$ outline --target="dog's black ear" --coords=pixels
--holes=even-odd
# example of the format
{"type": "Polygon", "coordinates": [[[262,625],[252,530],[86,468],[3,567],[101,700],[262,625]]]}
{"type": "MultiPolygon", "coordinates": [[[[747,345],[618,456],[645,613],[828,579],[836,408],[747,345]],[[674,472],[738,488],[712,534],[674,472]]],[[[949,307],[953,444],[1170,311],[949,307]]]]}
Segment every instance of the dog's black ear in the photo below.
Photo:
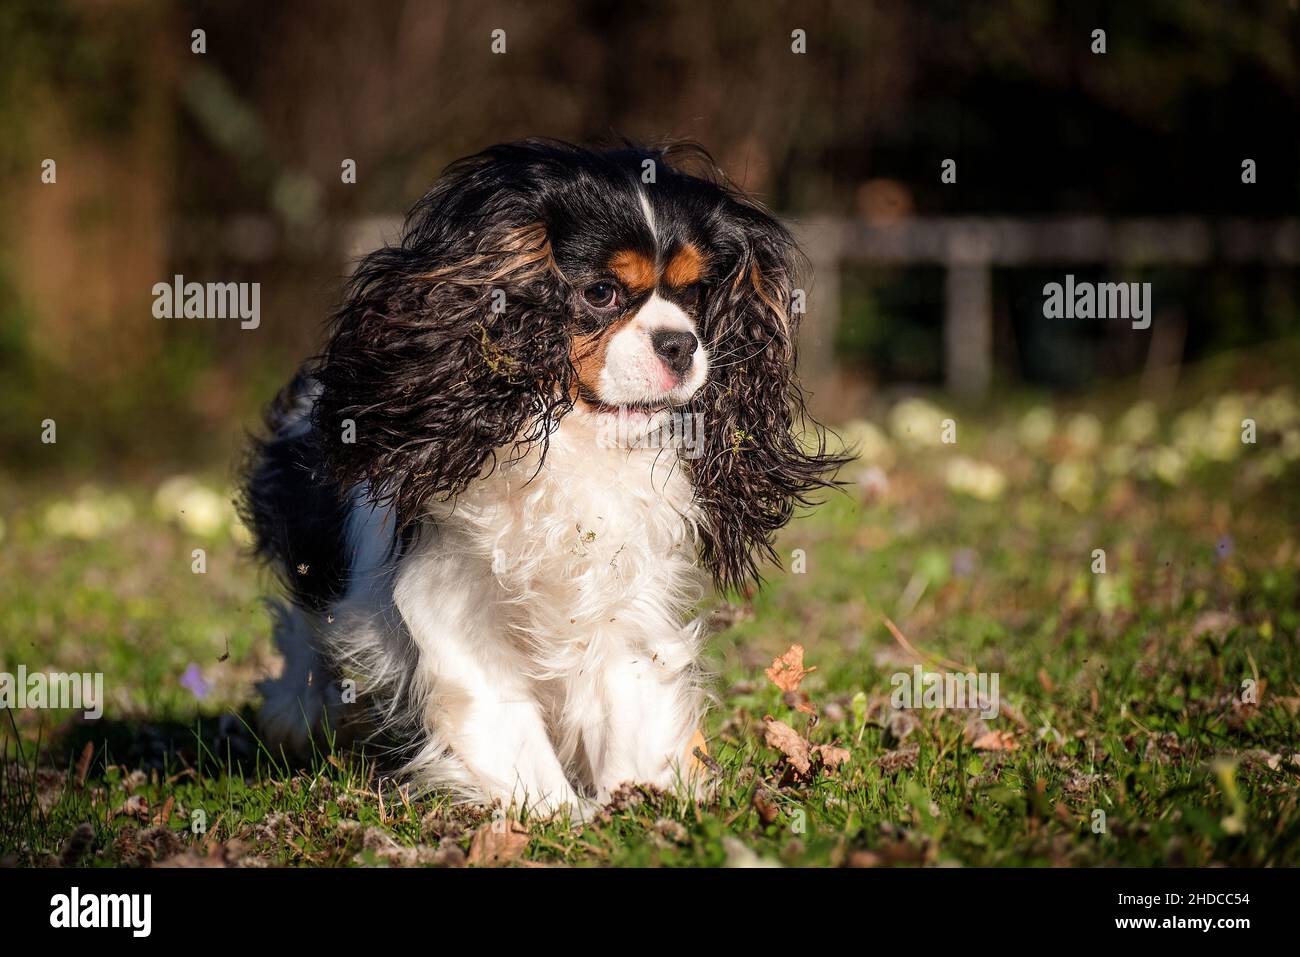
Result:
{"type": "Polygon", "coordinates": [[[545,437],[569,404],[571,368],[564,288],[528,178],[508,156],[487,153],[453,165],[408,217],[401,244],[377,250],[360,263],[314,374],[323,388],[314,410],[315,431],[334,480],[344,489],[365,480],[373,500],[393,504],[402,523],[412,521],[431,500],[450,497],[495,467],[498,449],[512,455],[545,437]]]}
{"type": "Polygon", "coordinates": [[[696,500],[705,512],[701,532],[701,556],[720,590],[741,589],[760,581],[758,562],[764,556],[778,561],[773,545],[775,533],[790,520],[796,504],[810,505],[809,493],[835,484],[830,475],[849,459],[828,452],[823,428],[808,416],[802,391],[795,376],[795,340],[800,310],[794,308],[795,268],[803,260],[789,232],[771,216],[737,198],[729,201],[726,234],[720,249],[724,272],[703,305],[703,331],[713,363],[708,381],[691,403],[690,412],[698,413],[704,437],[702,453],[686,462],[692,474],[696,500]]]}

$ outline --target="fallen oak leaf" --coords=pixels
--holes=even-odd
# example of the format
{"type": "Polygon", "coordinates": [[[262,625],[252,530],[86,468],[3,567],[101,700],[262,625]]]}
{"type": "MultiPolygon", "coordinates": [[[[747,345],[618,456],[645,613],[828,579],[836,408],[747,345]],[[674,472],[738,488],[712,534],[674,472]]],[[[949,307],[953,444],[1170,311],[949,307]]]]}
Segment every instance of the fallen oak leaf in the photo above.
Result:
{"type": "Polygon", "coordinates": [[[851,760],[851,753],[848,749],[831,745],[814,745],[813,750],[820,758],[825,768],[832,770],[851,760]]]}
{"type": "Polygon", "coordinates": [[[513,820],[494,820],[481,825],[474,833],[466,863],[471,866],[500,866],[514,862],[521,857],[530,840],[529,832],[522,824],[513,820]]]}
{"type": "Polygon", "coordinates": [[[975,750],[996,751],[1013,751],[1019,749],[1019,745],[1013,734],[1007,731],[991,730],[976,738],[971,745],[975,750]]]}
{"type": "Polygon", "coordinates": [[[764,716],[764,738],[767,745],[780,751],[792,768],[801,775],[807,775],[811,769],[810,748],[809,742],[788,725],[769,716],[764,716]]]}
{"type": "Polygon", "coordinates": [[[806,676],[816,670],[816,667],[804,668],[803,662],[804,648],[799,644],[793,644],[784,654],[774,659],[771,666],[764,671],[767,676],[782,692],[797,692],[802,681],[806,676]]]}

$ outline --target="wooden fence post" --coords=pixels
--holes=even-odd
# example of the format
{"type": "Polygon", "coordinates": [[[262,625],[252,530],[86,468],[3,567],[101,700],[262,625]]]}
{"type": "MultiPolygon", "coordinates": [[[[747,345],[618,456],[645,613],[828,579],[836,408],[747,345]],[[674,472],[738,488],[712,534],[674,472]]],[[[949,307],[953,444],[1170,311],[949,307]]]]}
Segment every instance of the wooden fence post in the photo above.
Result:
{"type": "Polygon", "coordinates": [[[801,247],[808,257],[811,275],[803,278],[808,312],[803,318],[798,338],[799,378],[810,393],[810,404],[815,415],[837,411],[832,408],[836,366],[835,355],[835,336],[842,317],[841,274],[845,228],[839,220],[818,219],[794,225],[794,230],[801,247]]]}
{"type": "Polygon", "coordinates": [[[978,400],[986,395],[992,380],[993,364],[993,331],[991,285],[991,269],[987,263],[949,262],[945,278],[945,306],[944,329],[945,371],[948,386],[952,393],[964,399],[978,400]]]}

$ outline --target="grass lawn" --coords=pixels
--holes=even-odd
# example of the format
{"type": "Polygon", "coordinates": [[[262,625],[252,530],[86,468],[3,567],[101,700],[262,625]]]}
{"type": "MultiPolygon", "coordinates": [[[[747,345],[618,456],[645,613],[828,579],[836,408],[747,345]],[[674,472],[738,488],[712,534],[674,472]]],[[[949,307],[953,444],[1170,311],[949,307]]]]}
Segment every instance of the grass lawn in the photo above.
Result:
{"type": "Polygon", "coordinates": [[[844,473],[854,484],[790,526],[779,543],[785,564],[753,598],[711,606],[719,630],[710,647],[718,698],[707,725],[715,797],[701,804],[630,789],[593,822],[494,823],[489,813],[407,794],[356,757],[323,753],[311,768],[286,768],[251,735],[255,680],[276,670],[259,582],[225,507],[226,489],[206,475],[116,487],[0,480],[0,671],[103,671],[106,715],[90,723],[69,712],[9,709],[0,714],[0,857],[12,863],[305,865],[514,863],[559,865],[890,864],[1037,865],[1300,864],[1300,599],[1300,412],[1284,359],[1253,356],[1194,371],[1164,404],[1141,404],[1124,391],[1055,405],[1018,397],[979,415],[916,400],[891,404],[841,429],[864,456],[844,473]],[[893,675],[969,669],[998,679],[1001,713],[891,707],[893,675]],[[764,670],[794,643],[814,670],[786,694],[764,670]],[[1257,422],[1257,442],[1241,442],[1244,418],[1257,422]],[[954,419],[956,443],[943,443],[944,418],[954,419]]]}

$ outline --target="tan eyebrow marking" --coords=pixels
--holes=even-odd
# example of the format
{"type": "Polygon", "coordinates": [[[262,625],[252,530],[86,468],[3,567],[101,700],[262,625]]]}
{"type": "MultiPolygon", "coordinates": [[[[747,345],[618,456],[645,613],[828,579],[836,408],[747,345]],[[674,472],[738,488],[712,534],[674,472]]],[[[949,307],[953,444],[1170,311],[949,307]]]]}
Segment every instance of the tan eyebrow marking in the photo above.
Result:
{"type": "Polygon", "coordinates": [[[626,249],[617,252],[611,257],[607,265],[610,271],[630,292],[639,293],[649,290],[655,285],[655,265],[652,259],[637,251],[626,249]]]}
{"type": "Polygon", "coordinates": [[[678,288],[698,282],[703,274],[705,262],[703,254],[694,245],[687,243],[675,254],[668,264],[663,275],[664,281],[671,287],[678,288]]]}

